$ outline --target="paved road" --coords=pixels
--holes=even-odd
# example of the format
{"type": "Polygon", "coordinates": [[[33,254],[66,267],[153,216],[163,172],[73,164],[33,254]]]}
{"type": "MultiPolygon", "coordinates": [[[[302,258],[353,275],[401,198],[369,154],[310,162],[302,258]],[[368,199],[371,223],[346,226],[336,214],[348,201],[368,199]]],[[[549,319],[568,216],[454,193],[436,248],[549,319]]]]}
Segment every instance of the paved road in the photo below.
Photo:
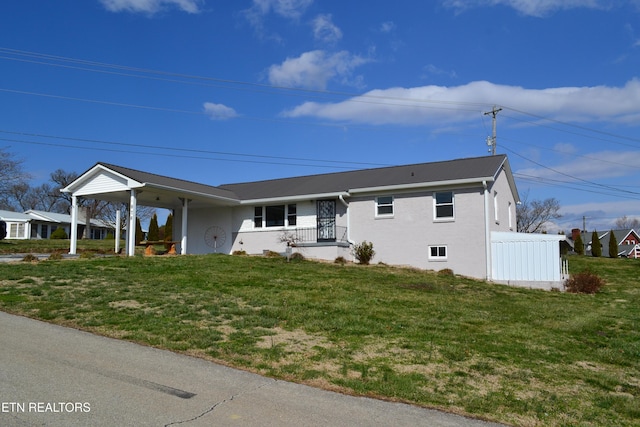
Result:
{"type": "Polygon", "coordinates": [[[496,425],[408,405],[348,396],[272,379],[218,365],[202,360],[99,336],[0,312],[0,426],[7,426],[237,426],[467,426],[487,427],[496,425]]]}

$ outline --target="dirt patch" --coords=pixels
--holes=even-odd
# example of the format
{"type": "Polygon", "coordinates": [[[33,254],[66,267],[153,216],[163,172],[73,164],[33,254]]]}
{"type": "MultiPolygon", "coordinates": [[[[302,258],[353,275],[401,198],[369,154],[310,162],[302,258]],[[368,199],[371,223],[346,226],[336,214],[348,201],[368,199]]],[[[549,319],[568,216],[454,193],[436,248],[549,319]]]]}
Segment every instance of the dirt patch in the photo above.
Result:
{"type": "Polygon", "coordinates": [[[306,353],[310,351],[315,347],[329,348],[332,344],[326,340],[323,336],[308,335],[305,331],[301,330],[288,331],[278,327],[267,330],[270,335],[263,336],[257,344],[257,348],[271,348],[278,345],[283,345],[284,349],[286,353],[306,353]]]}
{"type": "Polygon", "coordinates": [[[122,300],[118,301],[113,301],[108,304],[112,308],[142,308],[143,306],[142,304],[135,300],[122,300]]]}

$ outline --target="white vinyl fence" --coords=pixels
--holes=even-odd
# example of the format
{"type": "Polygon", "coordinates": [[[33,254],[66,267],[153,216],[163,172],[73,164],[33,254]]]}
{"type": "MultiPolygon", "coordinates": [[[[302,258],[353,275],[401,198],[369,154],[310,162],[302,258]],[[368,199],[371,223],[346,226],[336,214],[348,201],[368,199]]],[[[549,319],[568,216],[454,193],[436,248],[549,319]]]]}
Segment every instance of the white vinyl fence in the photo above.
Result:
{"type": "Polygon", "coordinates": [[[565,236],[557,235],[518,233],[508,232],[491,232],[491,239],[492,281],[519,286],[535,288],[552,289],[552,288],[563,289],[563,283],[566,278],[566,266],[562,261],[560,254],[560,241],[565,240],[565,236]]]}

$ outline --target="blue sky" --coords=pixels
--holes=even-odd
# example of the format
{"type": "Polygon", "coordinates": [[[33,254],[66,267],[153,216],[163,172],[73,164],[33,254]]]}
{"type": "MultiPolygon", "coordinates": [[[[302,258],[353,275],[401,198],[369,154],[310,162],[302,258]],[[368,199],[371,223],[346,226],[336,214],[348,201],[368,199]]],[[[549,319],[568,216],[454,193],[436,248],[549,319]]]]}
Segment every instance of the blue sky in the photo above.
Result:
{"type": "Polygon", "coordinates": [[[329,0],[109,0],[57,1],[25,0],[0,3],[0,145],[24,160],[24,168],[34,176],[33,184],[46,181],[50,172],[58,168],[81,173],[100,161],[213,185],[365,168],[488,155],[486,140],[491,133],[491,116],[485,114],[495,105],[503,109],[497,113],[497,154],[508,154],[520,193],[531,200],[555,197],[560,201],[563,216],[551,230],[581,227],[585,215],[588,229],[607,229],[621,216],[640,217],[640,1],[602,0],[398,0],[339,1],[329,0]]]}

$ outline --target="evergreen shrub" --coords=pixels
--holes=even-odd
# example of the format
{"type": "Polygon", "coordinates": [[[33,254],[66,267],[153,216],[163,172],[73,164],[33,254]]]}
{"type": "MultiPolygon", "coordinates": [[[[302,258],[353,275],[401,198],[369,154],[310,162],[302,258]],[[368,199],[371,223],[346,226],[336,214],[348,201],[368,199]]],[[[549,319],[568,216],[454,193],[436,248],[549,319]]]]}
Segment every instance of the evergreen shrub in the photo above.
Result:
{"type": "Polygon", "coordinates": [[[64,228],[57,228],[56,230],[51,233],[50,238],[51,239],[68,239],[68,236],[64,228]]]}

